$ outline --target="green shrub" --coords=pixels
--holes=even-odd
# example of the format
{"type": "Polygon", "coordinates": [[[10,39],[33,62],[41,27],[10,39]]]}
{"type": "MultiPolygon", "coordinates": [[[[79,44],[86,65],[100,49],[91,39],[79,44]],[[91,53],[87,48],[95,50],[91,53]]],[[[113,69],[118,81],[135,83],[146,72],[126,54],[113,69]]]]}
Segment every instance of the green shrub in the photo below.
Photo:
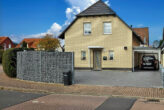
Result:
{"type": "Polygon", "coordinates": [[[4,50],[2,49],[0,49],[0,63],[2,63],[2,58],[4,50]]]}
{"type": "Polygon", "coordinates": [[[17,67],[16,69],[17,63],[16,64],[17,58],[16,60],[17,56],[17,52],[19,51],[23,51],[23,49],[21,48],[12,48],[7,50],[3,53],[2,66],[3,64],[3,69],[7,76],[12,77],[16,77],[16,71],[17,67]]]}

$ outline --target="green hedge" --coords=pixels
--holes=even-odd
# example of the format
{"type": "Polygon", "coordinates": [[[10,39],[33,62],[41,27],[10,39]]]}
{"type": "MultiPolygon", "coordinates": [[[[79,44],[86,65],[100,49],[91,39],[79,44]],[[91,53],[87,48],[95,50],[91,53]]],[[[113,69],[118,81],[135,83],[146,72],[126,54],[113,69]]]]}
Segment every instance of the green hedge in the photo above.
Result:
{"type": "Polygon", "coordinates": [[[24,50],[28,51],[32,51],[35,49],[31,48],[30,49],[26,48],[10,48],[12,49],[7,49],[9,50],[4,51],[3,55],[2,62],[3,69],[7,76],[12,77],[16,77],[17,62],[17,52],[20,51],[24,51],[24,50]]]}
{"type": "Polygon", "coordinates": [[[12,48],[7,50],[3,53],[2,66],[3,64],[3,69],[7,76],[12,77],[16,77],[16,63],[17,59],[16,61],[17,56],[17,52],[19,51],[23,51],[23,49],[21,48],[12,48]]]}
{"type": "Polygon", "coordinates": [[[0,63],[2,63],[2,58],[4,51],[3,49],[0,49],[0,63]]]}

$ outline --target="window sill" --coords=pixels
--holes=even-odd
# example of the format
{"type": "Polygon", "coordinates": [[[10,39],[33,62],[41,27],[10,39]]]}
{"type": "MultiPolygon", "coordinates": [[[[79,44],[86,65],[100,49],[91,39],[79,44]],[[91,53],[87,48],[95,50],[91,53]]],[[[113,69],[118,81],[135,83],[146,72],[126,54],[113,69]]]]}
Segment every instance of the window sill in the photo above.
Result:
{"type": "Polygon", "coordinates": [[[102,35],[112,35],[112,33],[105,33],[102,35]]]}
{"type": "Polygon", "coordinates": [[[83,33],[83,36],[87,36],[85,37],[90,36],[91,36],[91,34],[89,35],[84,35],[83,33]]]}

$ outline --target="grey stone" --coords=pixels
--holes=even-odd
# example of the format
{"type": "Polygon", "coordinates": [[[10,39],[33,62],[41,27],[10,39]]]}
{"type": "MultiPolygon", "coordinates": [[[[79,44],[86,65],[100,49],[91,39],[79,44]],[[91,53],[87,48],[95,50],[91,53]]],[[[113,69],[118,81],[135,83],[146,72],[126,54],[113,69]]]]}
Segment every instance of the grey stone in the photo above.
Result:
{"type": "Polygon", "coordinates": [[[40,82],[57,83],[63,83],[63,72],[65,72],[72,71],[74,75],[74,68],[71,67],[74,67],[73,58],[73,53],[69,52],[53,52],[35,51],[27,51],[25,52],[18,52],[17,55],[17,78],[24,80],[28,80],[40,82]]]}

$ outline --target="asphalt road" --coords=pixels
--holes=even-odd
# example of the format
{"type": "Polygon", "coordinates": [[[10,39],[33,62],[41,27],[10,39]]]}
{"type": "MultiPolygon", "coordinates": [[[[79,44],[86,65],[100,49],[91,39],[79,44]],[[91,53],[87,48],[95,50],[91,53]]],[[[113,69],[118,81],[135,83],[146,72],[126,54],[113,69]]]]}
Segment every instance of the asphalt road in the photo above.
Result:
{"type": "Polygon", "coordinates": [[[8,91],[0,90],[0,110],[1,110],[8,107],[18,104],[31,100],[42,96],[44,96],[47,94],[41,94],[27,93],[18,92],[12,91],[8,91]]]}
{"type": "Polygon", "coordinates": [[[108,99],[103,103],[103,104],[99,106],[96,110],[130,110],[135,102],[136,100],[137,99],[123,98],[116,98],[112,97],[108,99]]]}
{"type": "Polygon", "coordinates": [[[0,90],[0,110],[4,109],[7,110],[49,110],[54,110],[54,108],[57,110],[99,110],[130,110],[134,103],[135,103],[136,99],[121,98],[117,98],[104,96],[88,96],[70,95],[57,95],[53,94],[49,95],[43,94],[25,93],[12,91],[8,91],[0,90]]]}

